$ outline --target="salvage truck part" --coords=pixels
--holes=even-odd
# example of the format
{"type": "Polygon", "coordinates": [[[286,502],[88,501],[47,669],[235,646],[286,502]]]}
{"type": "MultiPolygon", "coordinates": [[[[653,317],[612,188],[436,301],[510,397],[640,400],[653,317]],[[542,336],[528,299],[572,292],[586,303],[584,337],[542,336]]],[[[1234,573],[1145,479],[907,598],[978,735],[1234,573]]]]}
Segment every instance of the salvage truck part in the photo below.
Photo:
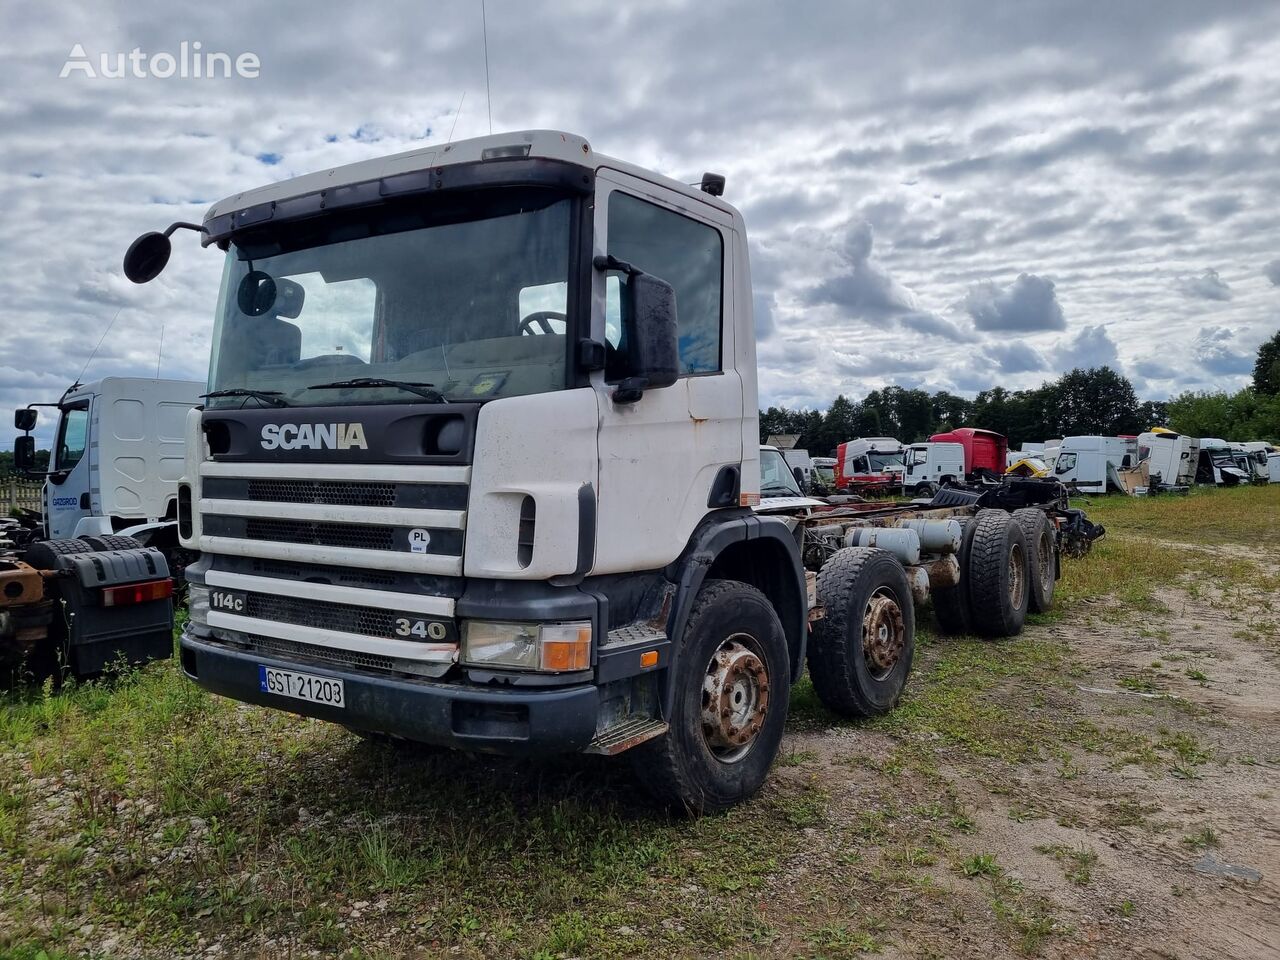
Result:
{"type": "Polygon", "coordinates": [[[173,583],[163,553],[123,537],[109,536],[95,542],[78,539],[40,540],[20,552],[9,550],[0,553],[0,657],[7,685],[24,679],[67,675],[91,677],[120,662],[132,665],[170,656],[173,650],[173,583]]]}
{"type": "MultiPolygon", "coordinates": [[[[201,556],[188,570],[191,615],[181,638],[181,667],[195,683],[223,695],[406,741],[517,755],[633,752],[641,782],[664,804],[690,810],[721,810],[758,791],[778,750],[790,693],[807,660],[844,712],[881,712],[897,700],[911,662],[914,598],[931,576],[923,560],[909,571],[895,553],[845,542],[868,518],[850,513],[828,523],[816,515],[832,505],[803,496],[780,454],[774,484],[790,503],[780,514],[763,509],[752,301],[745,225],[711,174],[696,188],[599,154],[573,134],[536,131],[476,139],[282,181],[214,204],[201,224],[179,223],[139,238],[125,255],[126,276],[143,283],[164,269],[174,231],[190,228],[225,255],[206,408],[188,414],[185,475],[177,493],[180,542],[201,556]]],[[[973,514],[968,501],[941,514],[973,514]]]]}

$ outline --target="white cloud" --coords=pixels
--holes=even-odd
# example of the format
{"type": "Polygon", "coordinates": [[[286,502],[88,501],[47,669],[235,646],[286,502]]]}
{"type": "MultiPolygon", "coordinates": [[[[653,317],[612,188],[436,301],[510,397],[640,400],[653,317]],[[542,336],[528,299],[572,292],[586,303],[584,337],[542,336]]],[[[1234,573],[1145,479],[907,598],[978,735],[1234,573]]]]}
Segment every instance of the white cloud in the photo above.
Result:
{"type": "Polygon", "coordinates": [[[969,289],[964,301],[964,307],[979,330],[988,331],[1028,332],[1065,329],[1066,321],[1062,310],[1057,300],[1054,281],[1023,272],[1014,282],[1003,288],[990,281],[976,284],[969,289]]]}
{"type": "Polygon", "coordinates": [[[1239,376],[1249,372],[1253,367],[1254,357],[1251,353],[1239,349],[1237,343],[1237,332],[1223,326],[1206,326],[1199,330],[1192,344],[1192,354],[1208,373],[1220,376],[1239,376]]]}
{"type": "Polygon", "coordinates": [[[1263,268],[1264,275],[1266,276],[1273,286],[1280,286],[1280,259],[1269,261],[1263,268]]]}
{"type": "Polygon", "coordinates": [[[1183,278],[1178,284],[1186,295],[1209,300],[1225,301],[1232,299],[1232,291],[1228,283],[1222,280],[1216,270],[1208,269],[1198,276],[1183,278]]]}
{"type": "Polygon", "coordinates": [[[1062,342],[1055,353],[1056,365],[1062,369],[1067,370],[1078,368],[1087,369],[1110,365],[1114,370],[1118,365],[1118,350],[1116,344],[1111,338],[1104,324],[1083,327],[1076,335],[1062,342]]]}
{"type": "Polygon", "coordinates": [[[997,365],[1002,373],[1011,374],[1045,370],[1048,366],[1044,357],[1034,348],[1023,342],[1016,341],[1007,344],[997,343],[988,345],[985,349],[986,357],[997,365]]]}

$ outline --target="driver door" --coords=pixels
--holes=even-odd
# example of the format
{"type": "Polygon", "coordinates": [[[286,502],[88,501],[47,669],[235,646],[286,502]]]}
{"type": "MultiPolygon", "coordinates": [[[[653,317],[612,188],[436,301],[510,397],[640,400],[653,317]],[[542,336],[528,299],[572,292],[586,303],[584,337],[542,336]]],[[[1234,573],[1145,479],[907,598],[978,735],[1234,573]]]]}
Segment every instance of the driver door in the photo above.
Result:
{"type": "Polygon", "coordinates": [[[675,288],[681,376],[670,387],[646,390],[637,402],[618,404],[611,399],[617,382],[627,372],[618,365],[627,337],[620,309],[623,277],[616,272],[593,272],[592,337],[608,344],[609,368],[591,375],[599,409],[599,512],[595,574],[654,569],[673,561],[683,551],[696,524],[707,514],[710,490],[721,467],[743,465],[743,384],[733,364],[733,232],[731,216],[718,208],[615,170],[601,169],[597,177],[593,255],[611,254],[669,283],[675,288]]]}

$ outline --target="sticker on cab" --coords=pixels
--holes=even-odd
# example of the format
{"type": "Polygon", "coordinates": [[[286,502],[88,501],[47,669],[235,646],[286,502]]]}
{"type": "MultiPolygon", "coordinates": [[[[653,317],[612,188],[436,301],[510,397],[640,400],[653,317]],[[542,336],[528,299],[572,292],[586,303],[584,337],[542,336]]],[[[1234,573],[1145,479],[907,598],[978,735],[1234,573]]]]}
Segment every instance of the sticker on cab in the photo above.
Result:
{"type": "Polygon", "coordinates": [[[422,528],[414,528],[409,531],[409,546],[412,553],[423,554],[427,553],[431,538],[429,530],[422,528]]]}

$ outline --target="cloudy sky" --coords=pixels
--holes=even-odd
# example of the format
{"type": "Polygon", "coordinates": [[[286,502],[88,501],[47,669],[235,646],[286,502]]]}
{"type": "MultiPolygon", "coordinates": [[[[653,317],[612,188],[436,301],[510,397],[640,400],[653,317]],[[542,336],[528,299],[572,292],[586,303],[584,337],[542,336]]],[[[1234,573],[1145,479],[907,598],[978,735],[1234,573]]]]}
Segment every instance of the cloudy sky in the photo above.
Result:
{"type": "MultiPolygon", "coordinates": [[[[488,0],[494,131],[547,127],[583,133],[597,149],[690,181],[709,169],[728,175],[727,197],[744,211],[752,241],[763,402],[823,408],[839,391],[856,396],[888,383],[971,393],[994,383],[1028,387],[1075,365],[1113,364],[1131,376],[1142,397],[1242,385],[1258,343],[1280,327],[1280,4],[1015,2],[746,4],[703,0],[636,5],[577,0],[550,5],[488,0]]],[[[73,2],[39,5],[0,1],[0,409],[59,396],[115,321],[84,377],[155,374],[163,329],[162,371],[171,376],[204,378],[220,258],[180,233],[169,270],[154,284],[135,288],[121,277],[120,256],[136,234],[181,219],[199,221],[210,202],[244,188],[334,165],[488,131],[480,5],[462,0],[393,4],[73,2]],[[257,79],[89,78],[81,68],[58,78],[76,43],[96,65],[101,54],[177,52],[184,39],[216,52],[257,54],[257,79]]],[[[0,443],[10,444],[12,420],[0,420],[0,443]]]]}

